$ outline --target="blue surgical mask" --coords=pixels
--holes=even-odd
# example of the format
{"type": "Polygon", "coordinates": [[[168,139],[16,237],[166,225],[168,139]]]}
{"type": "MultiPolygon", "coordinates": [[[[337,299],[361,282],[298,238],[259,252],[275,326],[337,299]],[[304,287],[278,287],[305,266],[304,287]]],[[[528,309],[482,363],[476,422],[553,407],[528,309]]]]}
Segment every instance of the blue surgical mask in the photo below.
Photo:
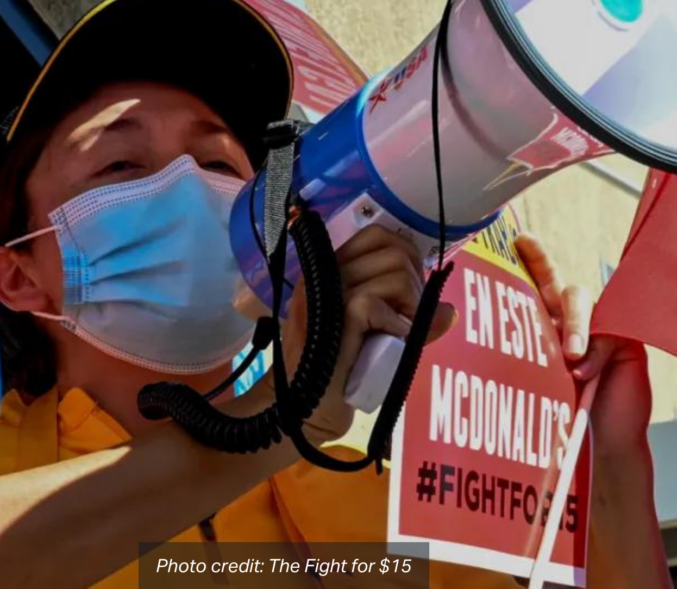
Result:
{"type": "Polygon", "coordinates": [[[174,374],[204,373],[228,362],[246,343],[253,324],[234,309],[233,301],[240,274],[230,245],[229,222],[233,202],[244,182],[202,170],[191,156],[182,156],[157,174],[144,179],[95,189],[69,201],[50,214],[51,227],[6,244],[11,246],[51,231],[55,232],[61,252],[64,286],[63,315],[35,314],[55,320],[87,342],[112,356],[155,371],[174,374]]]}

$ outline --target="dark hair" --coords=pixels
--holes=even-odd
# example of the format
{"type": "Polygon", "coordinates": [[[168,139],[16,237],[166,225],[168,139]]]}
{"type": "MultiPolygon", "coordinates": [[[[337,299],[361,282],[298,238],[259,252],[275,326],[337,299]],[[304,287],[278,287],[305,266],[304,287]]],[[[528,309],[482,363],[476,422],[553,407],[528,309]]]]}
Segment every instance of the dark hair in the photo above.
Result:
{"type": "MultiPolygon", "coordinates": [[[[55,352],[52,342],[29,313],[18,313],[0,303],[0,345],[3,391],[14,389],[35,397],[47,393],[56,384],[56,367],[55,352]]],[[[26,192],[26,183],[31,172],[38,160],[42,150],[51,133],[51,128],[26,131],[14,138],[0,166],[0,246],[29,232],[30,222],[29,203],[26,192]]],[[[16,245],[16,248],[30,249],[31,243],[16,245]]]]}

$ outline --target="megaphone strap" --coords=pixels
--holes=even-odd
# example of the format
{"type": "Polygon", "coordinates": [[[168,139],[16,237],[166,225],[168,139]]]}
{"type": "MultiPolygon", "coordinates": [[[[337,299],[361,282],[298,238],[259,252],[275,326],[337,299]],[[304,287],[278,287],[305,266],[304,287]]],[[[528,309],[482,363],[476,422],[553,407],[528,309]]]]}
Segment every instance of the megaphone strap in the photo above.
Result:
{"type": "Polygon", "coordinates": [[[265,219],[264,228],[266,253],[269,261],[276,249],[284,231],[287,220],[287,209],[289,202],[293,173],[293,161],[295,149],[295,143],[300,134],[298,125],[294,121],[286,120],[270,124],[268,134],[264,142],[270,149],[267,166],[268,172],[265,190],[265,219]]]}

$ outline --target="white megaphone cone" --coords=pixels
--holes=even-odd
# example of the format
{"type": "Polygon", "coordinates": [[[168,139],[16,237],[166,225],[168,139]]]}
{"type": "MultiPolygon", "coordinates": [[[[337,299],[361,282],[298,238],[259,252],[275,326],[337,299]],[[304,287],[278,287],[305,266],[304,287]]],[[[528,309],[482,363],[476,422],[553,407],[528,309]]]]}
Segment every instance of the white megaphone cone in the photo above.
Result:
{"type": "MultiPolygon", "coordinates": [[[[431,108],[434,54],[438,34],[444,36],[439,95],[439,120],[447,248],[451,253],[497,218],[503,205],[530,185],[567,166],[617,151],[655,168],[677,172],[677,82],[672,63],[677,50],[677,18],[670,0],[453,0],[448,26],[436,29],[401,65],[374,81],[301,137],[297,149],[292,189],[323,216],[336,248],[365,226],[375,222],[410,236],[424,257],[431,258],[437,251],[440,229],[431,108]]],[[[235,204],[231,229],[232,244],[248,287],[268,306],[272,300],[266,263],[254,233],[264,234],[263,207],[265,181],[263,176],[257,185],[245,188],[235,204]]],[[[376,335],[368,340],[348,386],[348,395],[355,406],[368,411],[375,409],[386,394],[403,345],[398,339],[376,335]]],[[[298,263],[292,254],[286,267],[290,286],[299,276],[298,263]]]]}

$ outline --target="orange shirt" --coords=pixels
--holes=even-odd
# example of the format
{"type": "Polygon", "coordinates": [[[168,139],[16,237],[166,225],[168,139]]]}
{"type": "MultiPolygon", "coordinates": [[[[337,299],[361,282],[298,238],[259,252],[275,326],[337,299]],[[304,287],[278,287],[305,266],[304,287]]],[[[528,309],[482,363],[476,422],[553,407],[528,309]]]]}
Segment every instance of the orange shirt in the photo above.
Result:
{"type": "MultiPolygon", "coordinates": [[[[387,522],[388,475],[379,477],[370,469],[349,476],[324,470],[301,461],[277,474],[217,513],[212,523],[218,542],[385,542],[387,522]]],[[[81,389],[72,389],[60,401],[55,390],[26,406],[16,392],[11,392],[3,398],[0,411],[0,475],[15,472],[70,459],[77,456],[103,450],[128,441],[130,435],[107,414],[81,389]]],[[[430,568],[430,588],[516,589],[520,586],[510,577],[472,568],[433,562],[430,568]]],[[[96,589],[131,589],[138,586],[138,563],[134,562],[95,585],[96,589]]],[[[171,541],[200,542],[205,540],[199,527],[194,526],[171,541]]],[[[357,451],[343,447],[335,447],[328,450],[335,456],[351,460],[357,459],[357,451]]]]}

